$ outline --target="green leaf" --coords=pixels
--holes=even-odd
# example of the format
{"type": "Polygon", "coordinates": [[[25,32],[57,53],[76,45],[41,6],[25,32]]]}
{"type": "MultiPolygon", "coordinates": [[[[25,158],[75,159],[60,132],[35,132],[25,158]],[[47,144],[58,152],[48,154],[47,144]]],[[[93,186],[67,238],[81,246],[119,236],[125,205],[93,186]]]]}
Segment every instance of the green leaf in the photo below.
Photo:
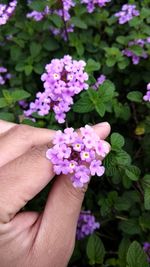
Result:
{"type": "Polygon", "coordinates": [[[25,65],[24,68],[25,73],[27,76],[31,74],[33,69],[33,66],[31,65],[25,65]]]}
{"type": "Polygon", "coordinates": [[[46,0],[41,0],[43,1],[39,0],[35,0],[30,3],[30,8],[32,9],[40,12],[43,11],[46,5],[46,0]]]}
{"type": "Polygon", "coordinates": [[[95,60],[91,59],[90,58],[87,62],[86,68],[85,68],[88,73],[99,70],[101,66],[100,63],[101,62],[96,62],[95,60]]]}
{"type": "Polygon", "coordinates": [[[61,28],[63,26],[63,22],[61,18],[61,17],[56,14],[51,14],[50,17],[50,19],[54,24],[57,28],[61,28]]]}
{"type": "Polygon", "coordinates": [[[127,253],[127,265],[128,263],[127,267],[149,267],[148,260],[147,262],[147,257],[145,253],[140,245],[137,241],[133,241],[130,246],[127,253]]]}
{"type": "Polygon", "coordinates": [[[140,170],[137,166],[131,165],[132,166],[127,166],[125,170],[125,172],[128,178],[129,178],[134,181],[137,181],[139,179],[141,171],[140,170]]]}
{"type": "Polygon", "coordinates": [[[44,42],[43,47],[48,51],[54,51],[58,49],[59,47],[59,45],[57,41],[53,38],[49,37],[50,38],[45,41],[44,42]]]}
{"type": "Polygon", "coordinates": [[[129,99],[129,100],[134,102],[141,103],[142,101],[143,96],[141,92],[137,91],[131,91],[133,92],[129,92],[127,95],[127,99],[129,99]]]}
{"type": "Polygon", "coordinates": [[[106,80],[101,86],[100,84],[98,91],[100,99],[104,102],[108,102],[109,101],[113,98],[114,94],[115,88],[114,84],[112,82],[108,80],[106,80]]]}
{"type": "Polygon", "coordinates": [[[0,108],[4,108],[4,107],[8,106],[8,104],[5,99],[6,98],[0,98],[0,108]]]}
{"type": "Polygon", "coordinates": [[[146,210],[150,210],[150,188],[148,187],[146,187],[144,191],[144,206],[146,210]]]}
{"type": "Polygon", "coordinates": [[[125,166],[131,164],[131,158],[129,154],[125,151],[123,150],[121,150],[117,152],[116,159],[118,164],[122,166],[125,166]]]}
{"type": "Polygon", "coordinates": [[[95,108],[98,113],[102,118],[105,114],[106,109],[104,104],[100,101],[96,103],[95,108]]]}
{"type": "Polygon", "coordinates": [[[7,112],[0,112],[0,119],[7,121],[14,122],[15,121],[14,114],[7,112]]]}
{"type": "Polygon", "coordinates": [[[2,92],[6,102],[7,102],[7,105],[11,105],[13,101],[11,94],[8,90],[2,90],[2,92]]]}
{"type": "Polygon", "coordinates": [[[30,93],[29,93],[24,90],[16,90],[12,92],[12,95],[13,101],[17,101],[25,99],[29,97],[30,97],[30,93]]]}
{"type": "Polygon", "coordinates": [[[87,29],[87,24],[82,20],[78,17],[72,17],[71,19],[71,23],[76,27],[83,29],[87,29]]]}
{"type": "Polygon", "coordinates": [[[30,53],[32,57],[36,58],[39,54],[42,48],[42,47],[39,43],[33,42],[31,42],[30,45],[30,53]]]}
{"type": "Polygon", "coordinates": [[[141,229],[139,225],[139,223],[137,219],[126,219],[128,220],[121,221],[119,225],[119,228],[125,233],[131,235],[139,234],[141,233],[141,229]]]}
{"type": "Polygon", "coordinates": [[[119,246],[118,255],[119,253],[119,265],[122,267],[126,267],[126,257],[129,246],[131,242],[130,241],[128,238],[123,238],[119,246]]]}
{"type": "Polygon", "coordinates": [[[111,135],[111,139],[110,137],[112,148],[113,150],[117,150],[123,147],[125,143],[123,136],[118,133],[114,133],[112,134],[111,135]]]}
{"type": "Polygon", "coordinates": [[[88,96],[87,96],[80,98],[73,106],[73,111],[79,113],[85,113],[90,112],[94,110],[94,106],[92,102],[88,96]]]}
{"type": "Polygon", "coordinates": [[[105,253],[105,249],[103,244],[101,240],[97,235],[94,234],[89,237],[86,250],[88,258],[89,258],[90,265],[98,264],[102,264],[104,259],[105,253]]]}

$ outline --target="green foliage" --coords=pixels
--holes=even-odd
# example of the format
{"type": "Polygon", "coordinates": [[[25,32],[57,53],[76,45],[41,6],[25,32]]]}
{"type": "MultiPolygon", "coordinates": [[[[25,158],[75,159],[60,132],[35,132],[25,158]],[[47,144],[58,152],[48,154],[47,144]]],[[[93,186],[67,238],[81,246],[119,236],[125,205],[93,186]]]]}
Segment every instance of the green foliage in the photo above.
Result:
{"type": "MultiPolygon", "coordinates": [[[[125,1],[111,1],[101,8],[96,6],[94,13],[87,13],[86,5],[79,0],[75,0],[76,6],[71,8],[71,16],[70,21],[66,22],[54,12],[38,22],[26,18],[26,13],[34,10],[43,12],[47,4],[51,9],[59,9],[61,1],[53,0],[33,0],[28,6],[26,1],[19,1],[17,9],[6,25],[0,26],[0,66],[6,67],[12,76],[4,85],[0,85],[0,119],[18,123],[20,122],[37,127],[44,127],[50,129],[64,129],[67,125],[76,129],[86,124],[96,124],[107,120],[111,126],[111,133],[107,140],[111,145],[111,151],[104,161],[106,171],[102,178],[94,177],[91,182],[83,203],[84,210],[91,210],[101,226],[97,233],[76,243],[74,254],[69,264],[70,267],[87,267],[91,265],[107,267],[148,267],[145,255],[141,247],[144,242],[150,242],[150,166],[149,162],[150,156],[150,104],[142,99],[146,92],[146,86],[150,81],[150,44],[148,43],[143,46],[133,45],[129,48],[135,56],[142,56],[145,52],[148,58],[141,58],[139,64],[133,64],[131,59],[123,55],[122,51],[128,47],[128,43],[138,39],[147,39],[150,35],[150,11],[149,0],[128,2],[136,5],[141,15],[134,18],[127,23],[119,25],[114,14],[120,10],[125,1]],[[43,85],[40,79],[46,65],[54,58],[60,58],[65,55],[70,55],[77,60],[83,60],[87,63],[85,69],[89,76],[88,84],[89,88],[74,97],[74,103],[67,115],[67,123],[59,126],[52,112],[43,117],[35,113],[33,115],[36,121],[24,118],[23,111],[18,102],[25,99],[28,104],[34,100],[37,92],[43,90],[43,85]],[[101,74],[106,75],[106,80],[95,89],[94,85],[101,74]],[[62,36],[70,24],[74,24],[74,31],[67,33],[65,41],[62,36]],[[51,31],[53,27],[61,33],[55,36],[51,31]]],[[[25,209],[41,210],[45,204],[45,190],[37,198],[27,205],[25,209]]]]}

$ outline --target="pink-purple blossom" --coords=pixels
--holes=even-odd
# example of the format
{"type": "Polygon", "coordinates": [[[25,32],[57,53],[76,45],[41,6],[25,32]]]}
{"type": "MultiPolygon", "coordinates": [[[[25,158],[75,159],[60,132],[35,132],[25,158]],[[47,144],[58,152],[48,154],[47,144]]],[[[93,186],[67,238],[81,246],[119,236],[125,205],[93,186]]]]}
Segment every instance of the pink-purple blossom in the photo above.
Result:
{"type": "Polygon", "coordinates": [[[147,91],[145,96],[144,94],[143,100],[146,101],[150,102],[150,83],[148,83],[147,86],[147,91]]]}
{"type": "Polygon", "coordinates": [[[99,86],[103,84],[106,79],[106,76],[102,74],[97,78],[96,83],[91,87],[95,90],[96,90],[100,87],[99,86]]]}
{"type": "Polygon", "coordinates": [[[6,82],[7,79],[8,81],[11,77],[11,74],[9,73],[8,72],[7,68],[6,68],[2,66],[0,66],[0,85],[4,85],[6,82]]]}
{"type": "Polygon", "coordinates": [[[134,18],[132,17],[139,16],[140,13],[139,12],[136,8],[136,5],[132,4],[124,4],[119,12],[115,13],[115,17],[117,17],[119,22],[119,24],[124,24],[131,20],[132,19],[134,18]]]}
{"type": "Polygon", "coordinates": [[[144,242],[143,246],[143,250],[144,250],[148,257],[147,258],[147,259],[150,264],[150,243],[148,242],[144,242]]]}
{"type": "Polygon", "coordinates": [[[145,59],[149,56],[148,55],[144,50],[145,45],[149,43],[149,37],[145,39],[139,39],[132,41],[131,40],[128,44],[128,48],[127,48],[122,51],[122,54],[126,56],[131,58],[132,59],[132,63],[135,65],[139,64],[139,63],[142,58],[145,59]],[[134,53],[135,52],[131,50],[132,46],[136,46],[135,45],[140,47],[143,48],[143,51],[141,55],[137,55],[134,53]]]}
{"type": "Polygon", "coordinates": [[[95,10],[96,6],[99,7],[104,7],[107,3],[111,1],[112,0],[81,0],[81,3],[86,4],[87,8],[87,10],[90,14],[91,13],[95,10]]]}
{"type": "Polygon", "coordinates": [[[60,123],[65,123],[66,114],[70,109],[73,103],[73,99],[74,95],[79,94],[83,90],[89,89],[87,82],[88,78],[88,74],[84,70],[86,63],[82,60],[76,61],[78,60],[73,60],[71,56],[67,55],[60,59],[53,59],[49,65],[48,63],[45,67],[46,71],[41,77],[42,82],[43,80],[45,90],[43,93],[39,92],[36,94],[36,98],[35,102],[31,102],[28,110],[24,112],[27,117],[31,116],[33,112],[37,112],[41,116],[47,115],[52,109],[54,111],[56,120],[60,123]]]}
{"type": "Polygon", "coordinates": [[[15,0],[11,1],[10,1],[8,5],[4,4],[0,4],[0,26],[6,24],[7,22],[14,12],[17,5],[17,1],[15,0]]]}
{"type": "Polygon", "coordinates": [[[63,132],[59,130],[56,135],[53,141],[53,147],[49,149],[46,154],[47,158],[52,162],[54,171],[57,175],[61,174],[69,174],[74,187],[82,187],[90,180],[90,176],[92,175],[102,176],[105,171],[104,165],[103,167],[102,162],[99,158],[104,158],[109,151],[104,141],[100,140],[99,136],[95,133],[92,127],[86,125],[85,127],[80,128],[80,136],[75,132],[73,128],[66,128],[63,132]],[[91,139],[92,141],[89,146],[87,141],[91,139]],[[99,149],[96,148],[99,147],[99,149]]]}
{"type": "Polygon", "coordinates": [[[76,235],[78,240],[80,240],[86,237],[87,236],[92,234],[95,230],[100,228],[100,223],[98,222],[96,222],[96,220],[95,216],[91,214],[91,211],[81,211],[79,217],[77,227],[76,235]]]}

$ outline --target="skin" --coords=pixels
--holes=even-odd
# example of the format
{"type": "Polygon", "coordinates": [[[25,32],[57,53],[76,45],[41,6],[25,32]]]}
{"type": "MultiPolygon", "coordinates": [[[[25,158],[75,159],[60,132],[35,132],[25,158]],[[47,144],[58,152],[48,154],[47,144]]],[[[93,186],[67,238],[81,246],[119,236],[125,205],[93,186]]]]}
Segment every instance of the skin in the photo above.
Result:
{"type": "MultiPolygon", "coordinates": [[[[24,125],[19,125],[3,121],[0,121],[0,267],[66,267],[74,249],[75,238],[77,222],[84,196],[82,189],[75,189],[72,185],[68,176],[61,175],[57,177],[50,192],[43,213],[31,212],[19,212],[23,207],[53,179],[54,175],[51,163],[46,159],[45,155],[47,148],[47,143],[49,145],[55,134],[55,131],[44,129],[36,128],[24,125]]],[[[110,132],[110,127],[108,123],[102,123],[93,126],[95,131],[101,139],[105,139],[110,132]]],[[[104,141],[109,148],[109,144],[104,141]]]]}

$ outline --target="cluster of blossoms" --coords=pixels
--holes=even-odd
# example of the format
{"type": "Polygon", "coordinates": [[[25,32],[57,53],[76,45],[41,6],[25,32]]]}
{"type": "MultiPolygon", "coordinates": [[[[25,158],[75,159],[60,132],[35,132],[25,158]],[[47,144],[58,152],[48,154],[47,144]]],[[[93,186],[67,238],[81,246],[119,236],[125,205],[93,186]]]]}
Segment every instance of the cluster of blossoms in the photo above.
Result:
{"type": "Polygon", "coordinates": [[[39,115],[43,116],[48,114],[50,110],[54,110],[56,120],[60,123],[64,123],[65,121],[66,114],[70,109],[73,102],[73,96],[79,93],[84,89],[88,89],[88,85],[86,82],[88,79],[88,74],[84,70],[86,63],[82,60],[77,61],[72,59],[68,54],[61,59],[53,59],[50,64],[46,64],[46,72],[42,75],[41,79],[44,83],[45,90],[43,93],[39,92],[36,94],[36,98],[35,102],[31,102],[28,110],[24,112],[25,116],[30,117],[33,112],[37,112],[39,115]]]}
{"type": "Polygon", "coordinates": [[[77,230],[76,235],[78,240],[82,239],[87,236],[92,234],[95,230],[100,228],[100,223],[96,222],[94,215],[91,214],[91,211],[81,211],[79,217],[77,226],[77,230]]]}
{"type": "Polygon", "coordinates": [[[36,21],[40,21],[44,19],[43,18],[47,15],[51,14],[52,12],[48,6],[46,6],[43,12],[40,12],[35,10],[31,12],[27,13],[26,17],[29,18],[31,18],[36,21]]]}
{"type": "Polygon", "coordinates": [[[45,8],[43,12],[41,12],[35,11],[35,10],[29,13],[26,14],[27,18],[31,18],[36,21],[40,21],[44,19],[45,17],[46,16],[53,13],[54,14],[56,14],[64,19],[64,21],[66,21],[70,20],[70,13],[69,13],[71,8],[75,6],[75,5],[74,1],[70,0],[63,0],[62,3],[62,7],[60,9],[54,10],[50,9],[47,5],[45,8]]]}
{"type": "Polygon", "coordinates": [[[112,0],[81,0],[81,4],[82,3],[87,5],[87,10],[90,14],[91,13],[95,10],[96,6],[101,7],[105,6],[107,3],[111,1],[112,0]]]}
{"type": "Polygon", "coordinates": [[[0,85],[4,85],[6,81],[6,80],[11,78],[11,74],[9,72],[8,74],[7,68],[0,66],[0,85]]]}
{"type": "Polygon", "coordinates": [[[124,4],[122,7],[121,11],[120,11],[116,13],[115,14],[116,17],[119,18],[119,24],[123,24],[129,21],[135,16],[139,16],[140,13],[139,12],[136,8],[136,5],[128,4],[124,4]]]}
{"type": "Polygon", "coordinates": [[[139,56],[137,55],[131,50],[132,46],[136,45],[137,46],[144,48],[144,47],[146,44],[150,44],[150,37],[149,37],[145,39],[138,39],[134,41],[130,41],[128,44],[128,48],[126,48],[126,49],[122,51],[123,55],[128,56],[126,57],[131,57],[132,59],[133,64],[135,65],[139,64],[141,58],[142,58],[146,59],[148,56],[146,52],[144,50],[143,53],[139,56]]]}
{"type": "Polygon", "coordinates": [[[92,127],[87,125],[83,128],[80,128],[80,136],[75,132],[73,128],[66,128],[63,133],[61,130],[57,131],[56,135],[53,141],[54,146],[47,151],[46,155],[48,159],[52,162],[54,171],[57,175],[61,174],[70,174],[70,178],[72,182],[74,187],[83,187],[90,180],[90,176],[96,175],[101,176],[104,174],[105,169],[102,165],[102,161],[97,159],[97,156],[101,157],[105,157],[108,152],[108,148],[106,146],[104,141],[100,140],[99,136],[95,133],[92,127]]]}
{"type": "Polygon", "coordinates": [[[97,90],[99,86],[103,84],[106,79],[106,76],[102,74],[103,75],[101,75],[98,77],[96,83],[91,87],[95,90],[97,90]]]}
{"type": "Polygon", "coordinates": [[[149,242],[145,242],[143,245],[143,249],[146,253],[148,256],[147,261],[148,259],[149,264],[150,262],[150,243],[149,242]]]}
{"type": "Polygon", "coordinates": [[[0,25],[2,25],[6,24],[10,17],[13,13],[17,5],[17,2],[18,1],[15,0],[11,1],[8,5],[4,4],[0,4],[0,25]]]}
{"type": "Polygon", "coordinates": [[[143,98],[143,100],[150,102],[150,83],[148,83],[147,86],[147,90],[146,94],[143,98]]]}

